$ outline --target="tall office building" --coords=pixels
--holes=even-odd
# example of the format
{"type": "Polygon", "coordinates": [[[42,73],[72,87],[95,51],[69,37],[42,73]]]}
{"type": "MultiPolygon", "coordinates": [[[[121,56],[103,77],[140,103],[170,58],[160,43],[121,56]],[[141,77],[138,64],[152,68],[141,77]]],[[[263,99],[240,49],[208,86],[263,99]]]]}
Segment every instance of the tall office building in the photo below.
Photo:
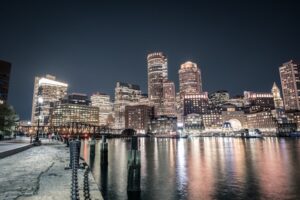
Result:
{"type": "Polygon", "coordinates": [[[186,94],[198,94],[202,92],[202,88],[201,73],[199,68],[198,68],[196,63],[193,63],[189,61],[187,61],[181,65],[181,67],[179,70],[179,76],[180,96],[182,100],[186,94]]]}
{"type": "Polygon", "coordinates": [[[148,94],[149,102],[153,104],[155,109],[155,115],[162,115],[163,113],[163,82],[167,80],[168,80],[168,78],[167,57],[161,52],[157,52],[149,54],[148,54],[147,58],[148,70],[148,94]]]}
{"type": "Polygon", "coordinates": [[[54,126],[66,126],[76,122],[77,123],[82,123],[90,125],[98,125],[99,123],[99,109],[100,108],[89,105],[91,104],[89,99],[87,95],[85,94],[76,93],[72,93],[72,94],[66,96],[62,99],[59,101],[55,102],[53,107],[51,110],[50,120],[50,124],[54,126]]]}
{"type": "Polygon", "coordinates": [[[109,115],[112,115],[112,111],[113,109],[111,100],[110,102],[110,97],[109,95],[97,92],[91,96],[91,102],[92,106],[100,108],[99,109],[99,125],[107,125],[108,123],[108,119],[109,115]]]}
{"type": "Polygon", "coordinates": [[[176,104],[175,87],[174,82],[168,80],[163,82],[163,115],[167,116],[171,116],[175,117],[177,113],[176,112],[176,104]]]}
{"type": "Polygon", "coordinates": [[[272,89],[272,93],[273,95],[275,108],[277,108],[282,109],[283,107],[283,99],[282,101],[280,90],[275,82],[274,83],[272,89]]]}
{"type": "Polygon", "coordinates": [[[179,122],[183,122],[184,108],[184,99],[186,95],[196,95],[201,93],[202,91],[201,73],[199,68],[198,68],[196,63],[193,63],[189,61],[183,63],[180,68],[178,72],[179,74],[179,93],[180,99],[178,111],[178,115],[177,117],[179,122]]]}
{"type": "Polygon", "coordinates": [[[296,63],[292,60],[289,60],[291,61],[282,64],[279,68],[281,82],[283,97],[285,110],[300,110],[300,104],[299,100],[300,96],[300,65],[296,63]]]}
{"type": "Polygon", "coordinates": [[[2,104],[7,101],[9,88],[9,83],[11,68],[11,64],[5,61],[0,60],[0,104],[2,104]]]}
{"type": "Polygon", "coordinates": [[[47,75],[44,77],[35,77],[34,89],[33,94],[32,111],[32,115],[31,120],[32,124],[37,124],[38,120],[39,117],[40,119],[40,124],[43,125],[47,125],[49,124],[50,112],[53,107],[55,102],[59,101],[61,99],[67,94],[68,84],[67,84],[63,82],[57,81],[55,76],[47,75]],[[38,98],[42,98],[43,102],[38,102],[38,98]]]}
{"type": "Polygon", "coordinates": [[[115,100],[114,104],[115,124],[115,128],[120,129],[124,129],[125,127],[125,108],[126,106],[134,104],[140,101],[141,95],[141,91],[139,86],[137,85],[127,83],[117,82],[115,90],[115,100]]]}
{"type": "Polygon", "coordinates": [[[147,133],[148,129],[148,126],[154,114],[153,109],[153,107],[145,105],[135,105],[133,106],[126,106],[125,111],[125,128],[131,128],[136,130],[138,134],[139,133],[143,133],[143,134],[147,133]]]}

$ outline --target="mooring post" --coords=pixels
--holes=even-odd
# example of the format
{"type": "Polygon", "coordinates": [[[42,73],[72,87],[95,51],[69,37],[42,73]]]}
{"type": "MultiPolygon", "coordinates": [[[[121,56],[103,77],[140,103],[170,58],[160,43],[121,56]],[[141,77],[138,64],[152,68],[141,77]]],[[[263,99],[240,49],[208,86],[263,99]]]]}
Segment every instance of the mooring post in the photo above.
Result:
{"type": "Polygon", "coordinates": [[[72,140],[71,142],[70,140],[70,167],[72,170],[72,174],[71,191],[71,200],[79,200],[79,196],[78,179],[78,171],[79,163],[80,145],[80,141],[76,140],[72,140]]]}
{"type": "Polygon", "coordinates": [[[78,140],[74,140],[70,141],[70,146],[69,144],[70,150],[70,162],[69,167],[72,168],[72,163],[74,162],[77,168],[78,168],[79,165],[80,151],[81,142],[78,140]]]}
{"type": "Polygon", "coordinates": [[[66,139],[66,147],[69,147],[69,140],[71,139],[67,138],[66,139]]]}
{"type": "Polygon", "coordinates": [[[95,143],[90,143],[90,157],[94,157],[95,155],[95,143]]]}
{"type": "Polygon", "coordinates": [[[136,136],[133,136],[131,140],[131,150],[128,151],[128,171],[127,188],[127,192],[129,193],[133,193],[140,192],[140,171],[141,167],[140,158],[140,152],[138,149],[138,140],[136,136]]]}
{"type": "Polygon", "coordinates": [[[91,140],[93,141],[90,141],[89,145],[90,145],[89,149],[90,147],[89,163],[91,169],[93,169],[94,165],[95,155],[95,146],[96,146],[95,144],[95,140],[91,140]]]}
{"type": "Polygon", "coordinates": [[[106,136],[104,135],[102,135],[101,150],[101,166],[107,166],[108,164],[108,143],[106,141],[106,136]]]}

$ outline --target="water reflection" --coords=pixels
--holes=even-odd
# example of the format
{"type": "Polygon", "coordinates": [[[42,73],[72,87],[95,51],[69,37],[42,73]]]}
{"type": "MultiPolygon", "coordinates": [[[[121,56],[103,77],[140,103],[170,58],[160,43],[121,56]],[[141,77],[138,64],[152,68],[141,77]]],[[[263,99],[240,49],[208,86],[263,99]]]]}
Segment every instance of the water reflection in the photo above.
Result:
{"type": "MultiPolygon", "coordinates": [[[[139,148],[141,152],[141,193],[139,198],[133,198],[142,200],[159,199],[167,200],[184,199],[192,200],[197,199],[300,199],[300,140],[296,139],[280,139],[276,138],[254,139],[220,138],[215,138],[196,138],[175,140],[173,139],[157,139],[143,138],[139,139],[139,148]]],[[[90,148],[90,145],[87,140],[82,142],[81,155],[90,165],[95,178],[102,192],[105,199],[128,199],[127,192],[127,152],[130,147],[130,140],[120,139],[110,139],[108,142],[108,166],[101,168],[100,159],[100,141],[97,142],[94,148],[90,148]]]]}

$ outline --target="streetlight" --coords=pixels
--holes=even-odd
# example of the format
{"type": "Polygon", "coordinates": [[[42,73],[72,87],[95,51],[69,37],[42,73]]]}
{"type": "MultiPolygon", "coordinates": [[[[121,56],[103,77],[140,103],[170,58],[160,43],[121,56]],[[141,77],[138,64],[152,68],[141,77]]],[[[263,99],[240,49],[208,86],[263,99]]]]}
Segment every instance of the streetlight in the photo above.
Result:
{"type": "Polygon", "coordinates": [[[38,97],[38,108],[39,106],[38,113],[38,124],[36,136],[35,141],[36,142],[38,143],[39,141],[39,136],[40,122],[41,114],[40,116],[41,109],[41,105],[43,102],[43,98],[42,97],[38,97]]]}

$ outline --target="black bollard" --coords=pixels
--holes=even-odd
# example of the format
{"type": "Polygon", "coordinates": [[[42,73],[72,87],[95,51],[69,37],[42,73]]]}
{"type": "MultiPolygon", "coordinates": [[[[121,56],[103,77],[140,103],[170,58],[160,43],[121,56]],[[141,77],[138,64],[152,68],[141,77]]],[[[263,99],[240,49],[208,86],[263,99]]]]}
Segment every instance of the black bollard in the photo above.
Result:
{"type": "Polygon", "coordinates": [[[78,179],[78,171],[79,163],[80,145],[80,141],[76,140],[72,140],[71,142],[70,140],[70,168],[72,169],[72,173],[71,194],[71,200],[79,200],[79,196],[78,179]]]}
{"type": "Polygon", "coordinates": [[[90,197],[89,182],[89,167],[87,167],[84,173],[83,185],[84,185],[83,189],[84,197],[85,200],[88,200],[92,199],[90,197]]]}
{"type": "Polygon", "coordinates": [[[74,165],[75,165],[77,169],[79,166],[80,150],[81,142],[78,140],[73,140],[69,142],[70,152],[70,162],[69,167],[73,169],[73,165],[72,165],[74,161],[74,165]]]}
{"type": "Polygon", "coordinates": [[[106,136],[104,135],[102,136],[101,149],[101,166],[107,166],[108,164],[108,145],[106,141],[106,136]]]}
{"type": "Polygon", "coordinates": [[[140,191],[140,171],[141,167],[140,158],[140,152],[138,149],[138,142],[137,137],[133,136],[131,140],[131,150],[128,151],[128,173],[127,186],[127,190],[128,194],[133,193],[139,193],[140,191]]]}

